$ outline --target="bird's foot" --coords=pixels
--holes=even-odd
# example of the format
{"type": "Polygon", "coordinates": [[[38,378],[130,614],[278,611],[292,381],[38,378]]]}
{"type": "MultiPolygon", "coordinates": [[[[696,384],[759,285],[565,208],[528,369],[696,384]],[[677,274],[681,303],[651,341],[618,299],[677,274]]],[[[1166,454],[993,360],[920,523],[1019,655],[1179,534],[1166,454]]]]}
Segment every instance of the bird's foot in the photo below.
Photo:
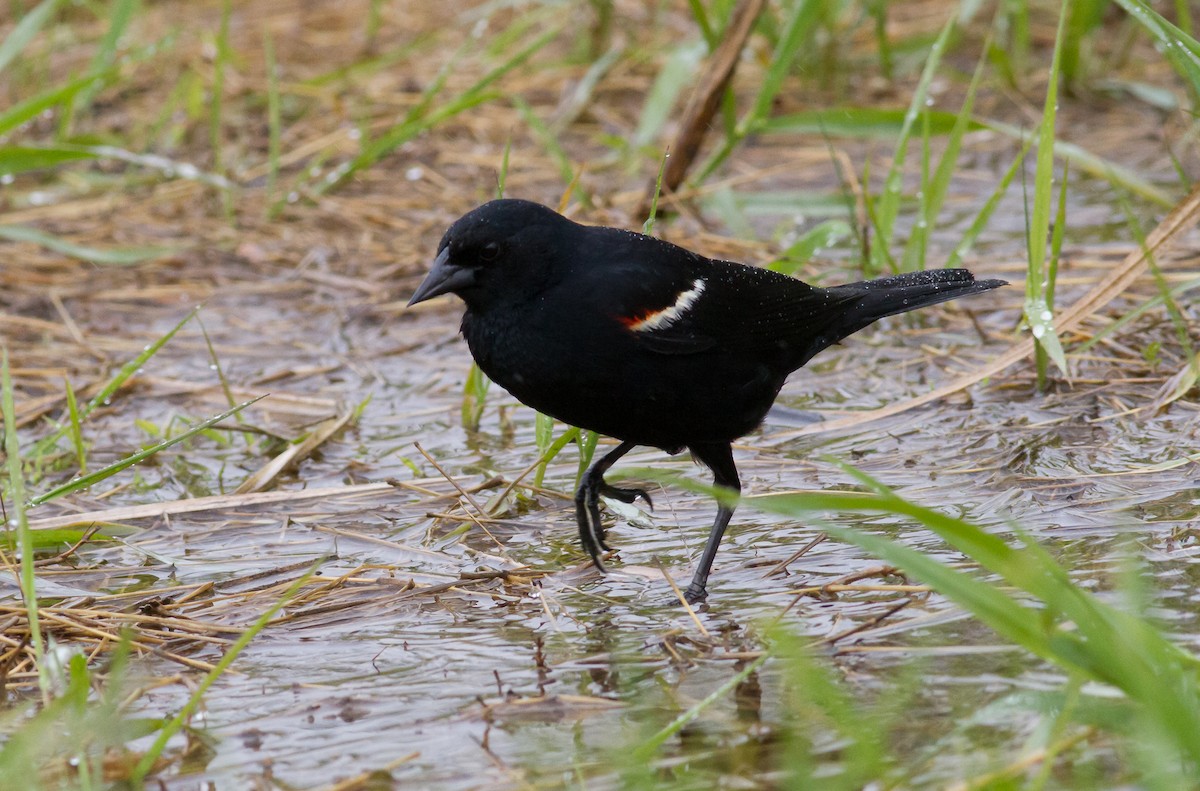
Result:
{"type": "Polygon", "coordinates": [[[704,601],[707,597],[708,593],[704,585],[697,586],[693,581],[684,592],[684,599],[690,605],[695,605],[704,601]]]}
{"type": "Polygon", "coordinates": [[[606,542],[606,531],[602,523],[599,505],[599,497],[602,485],[596,485],[590,481],[586,481],[576,494],[576,516],[579,529],[581,542],[597,569],[603,573],[606,571],[600,557],[602,553],[612,551],[606,542]]]}
{"type": "Polygon", "coordinates": [[[652,511],[655,507],[647,490],[639,488],[622,488],[614,486],[602,481],[599,488],[599,494],[603,496],[612,498],[628,504],[632,504],[640,497],[652,511]]]}

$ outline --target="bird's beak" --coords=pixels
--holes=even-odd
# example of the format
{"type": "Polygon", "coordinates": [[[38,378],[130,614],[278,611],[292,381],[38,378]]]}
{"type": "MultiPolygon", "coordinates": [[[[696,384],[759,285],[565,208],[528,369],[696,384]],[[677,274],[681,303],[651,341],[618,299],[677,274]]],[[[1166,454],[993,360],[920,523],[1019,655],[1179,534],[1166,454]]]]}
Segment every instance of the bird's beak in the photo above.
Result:
{"type": "Polygon", "coordinates": [[[450,250],[447,245],[438,255],[431,270],[406,305],[411,306],[437,296],[470,286],[475,283],[475,270],[450,264],[450,250]]]}

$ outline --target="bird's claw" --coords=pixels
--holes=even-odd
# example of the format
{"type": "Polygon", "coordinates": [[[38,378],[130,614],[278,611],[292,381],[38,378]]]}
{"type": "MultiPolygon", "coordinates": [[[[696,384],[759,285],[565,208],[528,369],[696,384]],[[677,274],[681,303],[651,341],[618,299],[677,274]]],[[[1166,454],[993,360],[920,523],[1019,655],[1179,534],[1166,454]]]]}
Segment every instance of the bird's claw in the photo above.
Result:
{"type": "Polygon", "coordinates": [[[593,485],[584,485],[576,495],[576,515],[580,533],[580,540],[596,568],[603,573],[607,572],[600,558],[602,552],[612,551],[606,542],[606,530],[603,525],[599,505],[600,487],[593,485]]]}
{"type": "Polygon", "coordinates": [[[602,553],[611,551],[606,542],[606,531],[602,522],[599,502],[601,495],[631,504],[639,497],[643,499],[653,508],[648,492],[635,488],[621,488],[610,485],[604,479],[604,473],[619,458],[635,446],[626,440],[588,468],[575,495],[576,513],[581,542],[597,569],[604,573],[605,569],[600,558],[602,553]]]}
{"type": "Polygon", "coordinates": [[[654,506],[648,491],[641,488],[622,488],[610,485],[606,482],[601,482],[599,489],[599,494],[603,496],[612,498],[628,504],[632,504],[640,497],[653,512],[654,506]]]}

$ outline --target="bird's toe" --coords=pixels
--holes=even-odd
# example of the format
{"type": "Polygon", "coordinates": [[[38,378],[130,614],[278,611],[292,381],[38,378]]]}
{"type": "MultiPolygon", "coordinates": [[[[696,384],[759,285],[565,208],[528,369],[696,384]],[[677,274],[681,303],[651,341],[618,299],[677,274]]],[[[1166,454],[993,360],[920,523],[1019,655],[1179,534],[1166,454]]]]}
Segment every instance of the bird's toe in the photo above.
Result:
{"type": "Polygon", "coordinates": [[[610,552],[611,550],[606,541],[606,530],[602,522],[597,498],[593,496],[577,499],[576,513],[581,543],[598,570],[605,572],[604,566],[600,559],[601,552],[610,552]]]}
{"type": "Polygon", "coordinates": [[[643,500],[652,511],[654,508],[653,502],[647,490],[633,487],[627,488],[616,487],[605,483],[600,487],[600,494],[626,503],[632,504],[639,498],[643,500]]]}

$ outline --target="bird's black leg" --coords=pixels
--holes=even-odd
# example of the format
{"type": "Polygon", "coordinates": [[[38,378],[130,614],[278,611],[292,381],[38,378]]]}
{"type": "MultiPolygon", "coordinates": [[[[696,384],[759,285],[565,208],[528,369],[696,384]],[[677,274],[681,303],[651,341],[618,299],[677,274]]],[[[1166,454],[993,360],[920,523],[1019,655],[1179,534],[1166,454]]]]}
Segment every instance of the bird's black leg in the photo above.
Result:
{"type": "MultiPolygon", "coordinates": [[[[715,521],[692,579],[685,592],[685,599],[690,604],[694,604],[707,597],[706,583],[721,540],[734,512],[734,508],[721,503],[715,521]]],[[[740,480],[730,445],[722,443],[689,446],[692,454],[714,472],[714,486],[730,489],[737,494],[741,489],[740,480]]]]}
{"type": "Polygon", "coordinates": [[[596,462],[585,472],[575,496],[577,522],[579,527],[581,543],[590,556],[593,563],[602,573],[606,571],[600,559],[601,549],[608,552],[609,548],[605,541],[605,530],[602,524],[599,507],[599,496],[604,495],[631,503],[640,495],[650,502],[647,493],[638,489],[621,489],[607,484],[602,476],[616,461],[635,447],[636,443],[623,442],[596,462]]]}

